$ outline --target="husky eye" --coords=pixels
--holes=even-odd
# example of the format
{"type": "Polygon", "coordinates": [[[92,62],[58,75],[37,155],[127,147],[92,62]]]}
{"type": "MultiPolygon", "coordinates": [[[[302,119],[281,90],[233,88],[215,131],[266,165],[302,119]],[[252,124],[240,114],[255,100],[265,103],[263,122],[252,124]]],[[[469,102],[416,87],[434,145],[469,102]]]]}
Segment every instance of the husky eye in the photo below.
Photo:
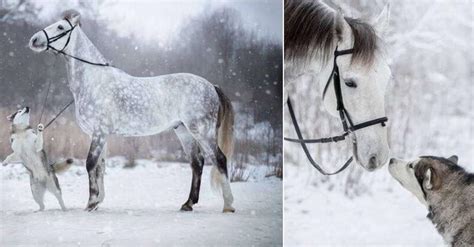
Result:
{"type": "Polygon", "coordinates": [[[411,169],[415,168],[413,167],[413,163],[411,163],[407,166],[411,169]]]}
{"type": "Polygon", "coordinates": [[[57,29],[58,27],[58,30],[62,30],[60,31],[64,30],[64,27],[62,25],[58,25],[57,29]]]}
{"type": "Polygon", "coordinates": [[[344,81],[346,85],[346,86],[354,88],[358,87],[357,86],[356,82],[352,79],[348,79],[344,81]]]}

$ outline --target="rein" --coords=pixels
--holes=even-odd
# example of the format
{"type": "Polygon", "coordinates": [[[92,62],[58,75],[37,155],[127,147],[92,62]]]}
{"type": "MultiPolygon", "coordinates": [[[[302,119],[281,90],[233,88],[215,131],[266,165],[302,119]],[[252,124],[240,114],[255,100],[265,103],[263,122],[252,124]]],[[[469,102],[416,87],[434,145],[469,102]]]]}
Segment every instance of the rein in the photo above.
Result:
{"type": "MultiPolygon", "coordinates": [[[[375,125],[380,124],[384,127],[386,126],[385,122],[389,121],[387,117],[378,118],[354,125],[352,120],[347,110],[344,105],[341,87],[339,68],[337,64],[337,57],[353,53],[353,49],[342,50],[338,51],[336,46],[334,53],[334,59],[333,68],[323,91],[323,100],[324,98],[330,83],[333,82],[337,103],[337,110],[339,113],[339,117],[341,121],[343,129],[343,133],[340,135],[330,137],[315,139],[304,139],[302,134],[292,106],[291,99],[288,97],[287,103],[291,119],[297,135],[297,138],[284,138],[284,140],[300,144],[308,159],[312,166],[324,175],[335,175],[346,169],[353,160],[352,156],[345,162],[343,166],[334,172],[328,172],[321,168],[321,166],[315,162],[310,153],[306,144],[325,143],[337,142],[345,140],[347,136],[358,130],[375,125]]],[[[357,148],[357,141],[353,135],[352,141],[355,148],[357,148]]]]}

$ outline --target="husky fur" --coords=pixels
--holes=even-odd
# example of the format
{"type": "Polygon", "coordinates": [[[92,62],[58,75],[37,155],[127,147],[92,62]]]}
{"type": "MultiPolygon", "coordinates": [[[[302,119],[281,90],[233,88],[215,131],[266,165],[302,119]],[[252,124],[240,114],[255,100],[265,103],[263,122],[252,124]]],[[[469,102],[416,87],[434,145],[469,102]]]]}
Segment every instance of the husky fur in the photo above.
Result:
{"type": "Polygon", "coordinates": [[[474,174],[466,172],[462,167],[457,164],[458,159],[456,155],[447,159],[433,156],[422,156],[414,161],[404,161],[396,159],[390,159],[389,170],[392,176],[405,188],[411,192],[428,208],[429,212],[427,216],[430,219],[444,239],[451,246],[474,246],[474,174]]]}
{"type": "Polygon", "coordinates": [[[34,131],[29,124],[29,108],[25,107],[7,117],[11,124],[11,147],[13,151],[2,163],[4,165],[11,163],[22,163],[27,170],[30,176],[30,184],[33,197],[36,202],[39,206],[40,211],[44,210],[44,204],[43,200],[46,189],[53,194],[57,199],[62,210],[66,210],[62,197],[61,192],[56,173],[66,171],[74,161],[69,159],[49,165],[47,159],[46,153],[43,149],[43,134],[44,126],[40,123],[34,131]]]}

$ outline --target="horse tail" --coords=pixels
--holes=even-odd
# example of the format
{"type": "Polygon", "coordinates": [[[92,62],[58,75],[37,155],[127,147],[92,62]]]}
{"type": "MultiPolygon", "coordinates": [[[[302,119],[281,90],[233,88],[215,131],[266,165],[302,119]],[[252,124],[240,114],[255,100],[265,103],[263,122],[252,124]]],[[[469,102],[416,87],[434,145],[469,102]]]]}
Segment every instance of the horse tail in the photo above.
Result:
{"type": "MultiPolygon", "coordinates": [[[[226,167],[230,162],[232,156],[234,145],[233,135],[234,125],[234,111],[230,100],[218,86],[215,86],[215,89],[219,97],[220,103],[218,114],[217,125],[217,134],[218,146],[224,154],[226,158],[227,162],[226,167]]],[[[225,179],[220,172],[218,171],[217,166],[213,166],[211,173],[211,184],[213,188],[219,188],[221,183],[220,180],[225,179]]],[[[224,174],[227,176],[229,174],[224,174]]]]}
{"type": "Polygon", "coordinates": [[[230,99],[227,97],[219,87],[215,86],[216,91],[219,97],[220,103],[217,122],[218,133],[217,134],[218,141],[218,145],[226,157],[228,161],[230,160],[233,152],[234,144],[233,138],[234,112],[230,99]]]}

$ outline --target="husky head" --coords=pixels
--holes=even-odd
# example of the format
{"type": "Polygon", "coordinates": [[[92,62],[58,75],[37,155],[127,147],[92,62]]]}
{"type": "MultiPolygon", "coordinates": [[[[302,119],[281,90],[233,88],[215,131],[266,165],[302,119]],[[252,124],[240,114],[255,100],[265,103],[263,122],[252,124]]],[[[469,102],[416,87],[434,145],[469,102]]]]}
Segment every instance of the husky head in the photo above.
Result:
{"type": "Polygon", "coordinates": [[[29,107],[25,107],[21,109],[20,109],[16,112],[8,116],[7,119],[8,120],[11,122],[14,127],[26,128],[29,124],[30,116],[29,111],[30,113],[30,109],[29,107]]]}
{"type": "Polygon", "coordinates": [[[417,159],[410,161],[401,160],[394,158],[390,159],[389,168],[390,173],[403,187],[415,195],[424,205],[429,206],[427,199],[427,196],[438,191],[447,185],[447,183],[453,179],[451,176],[454,175],[465,174],[464,169],[457,165],[458,157],[454,155],[449,158],[445,158],[432,156],[421,156],[417,159]]]}

